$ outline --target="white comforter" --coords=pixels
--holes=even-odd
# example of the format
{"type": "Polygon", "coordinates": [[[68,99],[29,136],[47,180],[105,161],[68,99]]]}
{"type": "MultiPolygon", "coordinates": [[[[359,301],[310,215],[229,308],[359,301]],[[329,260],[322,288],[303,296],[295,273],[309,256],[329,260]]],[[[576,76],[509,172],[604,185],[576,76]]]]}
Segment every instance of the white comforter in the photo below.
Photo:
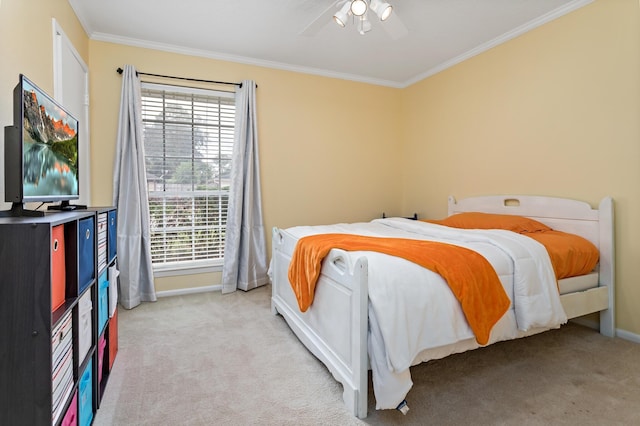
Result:
{"type": "MultiPolygon", "coordinates": [[[[440,275],[400,258],[372,252],[351,252],[351,256],[368,258],[369,278],[369,331],[368,344],[377,409],[396,408],[405,398],[412,385],[409,367],[420,362],[479,347],[455,296],[440,275]]],[[[549,257],[544,247],[533,239],[509,231],[493,230],[463,230],[399,218],[390,218],[364,223],[293,227],[286,231],[297,237],[321,233],[347,233],[363,235],[431,240],[464,246],[482,254],[494,267],[512,303],[511,308],[493,328],[489,343],[521,337],[559,326],[567,321],[558,293],[556,280],[549,257]]]]}

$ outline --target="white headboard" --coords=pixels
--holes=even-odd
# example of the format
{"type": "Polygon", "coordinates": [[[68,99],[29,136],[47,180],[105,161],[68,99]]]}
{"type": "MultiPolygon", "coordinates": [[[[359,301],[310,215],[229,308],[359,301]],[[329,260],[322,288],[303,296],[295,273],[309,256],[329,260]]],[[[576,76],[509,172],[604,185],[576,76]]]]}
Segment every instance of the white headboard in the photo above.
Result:
{"type": "Polygon", "coordinates": [[[514,195],[503,195],[499,196],[485,196],[468,198],[458,201],[451,195],[448,200],[448,211],[449,215],[458,213],[475,211],[480,212],[523,216],[532,218],[547,225],[553,229],[579,235],[589,240],[599,247],[605,242],[600,239],[608,239],[613,237],[613,208],[612,199],[608,197],[602,200],[598,210],[592,209],[588,203],[575,200],[551,197],[514,195]]]}
{"type": "Polygon", "coordinates": [[[448,215],[464,212],[480,212],[523,216],[535,219],[557,230],[579,235],[591,241],[600,250],[599,275],[599,284],[609,286],[611,299],[613,298],[614,270],[614,225],[613,202],[612,197],[606,197],[602,199],[597,210],[592,208],[589,204],[581,201],[552,197],[521,195],[502,195],[498,196],[486,196],[466,198],[457,202],[453,196],[448,197],[448,215]]]}

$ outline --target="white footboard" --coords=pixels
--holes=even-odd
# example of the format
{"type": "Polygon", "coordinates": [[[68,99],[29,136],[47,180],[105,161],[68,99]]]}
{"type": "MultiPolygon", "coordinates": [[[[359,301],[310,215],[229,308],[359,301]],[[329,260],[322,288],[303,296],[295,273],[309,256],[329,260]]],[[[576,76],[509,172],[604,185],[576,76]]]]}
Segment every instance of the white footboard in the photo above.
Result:
{"type": "Polygon", "coordinates": [[[367,350],[368,300],[367,284],[368,276],[368,267],[366,257],[353,261],[345,251],[333,249],[325,260],[316,286],[313,304],[306,312],[300,312],[297,302],[288,279],[288,267],[297,241],[284,230],[273,228],[272,268],[272,312],[283,316],[292,330],[307,348],[326,365],[336,380],[343,384],[343,399],[348,408],[359,418],[365,418],[367,414],[368,357],[367,350]]]}

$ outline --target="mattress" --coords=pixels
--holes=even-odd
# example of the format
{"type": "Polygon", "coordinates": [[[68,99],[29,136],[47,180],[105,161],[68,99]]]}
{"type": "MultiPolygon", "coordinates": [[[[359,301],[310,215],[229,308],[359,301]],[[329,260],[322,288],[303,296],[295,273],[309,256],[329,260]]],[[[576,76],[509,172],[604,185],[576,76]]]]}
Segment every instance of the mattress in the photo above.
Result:
{"type": "Polygon", "coordinates": [[[560,295],[581,291],[584,291],[591,288],[597,287],[598,285],[599,276],[597,272],[593,272],[585,275],[561,279],[558,282],[559,291],[560,295]]]}

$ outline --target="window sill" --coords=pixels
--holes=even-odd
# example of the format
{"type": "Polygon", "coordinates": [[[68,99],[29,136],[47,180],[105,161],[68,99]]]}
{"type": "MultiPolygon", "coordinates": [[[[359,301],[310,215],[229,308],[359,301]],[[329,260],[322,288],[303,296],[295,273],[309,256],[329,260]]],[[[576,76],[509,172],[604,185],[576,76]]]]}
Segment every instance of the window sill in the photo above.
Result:
{"type": "Polygon", "coordinates": [[[214,265],[165,265],[154,267],[153,273],[154,277],[164,277],[188,275],[221,272],[222,270],[222,264],[218,264],[214,265]]]}

